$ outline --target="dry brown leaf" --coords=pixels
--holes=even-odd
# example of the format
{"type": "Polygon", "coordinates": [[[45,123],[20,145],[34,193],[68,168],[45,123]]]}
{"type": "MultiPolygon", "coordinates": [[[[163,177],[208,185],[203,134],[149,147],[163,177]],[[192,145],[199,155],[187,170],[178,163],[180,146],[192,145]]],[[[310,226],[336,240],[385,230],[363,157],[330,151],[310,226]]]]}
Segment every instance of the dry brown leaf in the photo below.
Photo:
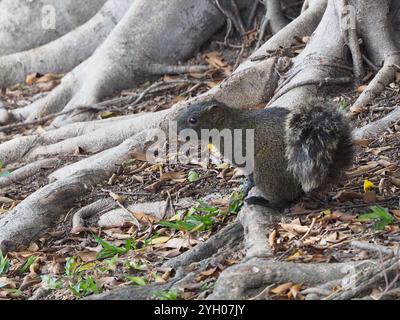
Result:
{"type": "Polygon", "coordinates": [[[125,202],[126,198],[126,197],[121,196],[114,193],[115,192],[110,192],[109,194],[111,198],[118,202],[118,203],[123,204],[125,202]]]}
{"type": "Polygon", "coordinates": [[[363,147],[368,147],[371,143],[374,140],[372,139],[357,139],[352,142],[356,145],[363,147]]]}
{"type": "Polygon", "coordinates": [[[288,298],[291,299],[300,300],[304,300],[304,296],[302,296],[300,292],[302,288],[302,286],[301,284],[298,284],[291,286],[290,290],[288,294],[288,298]]]}
{"type": "Polygon", "coordinates": [[[283,295],[287,293],[293,285],[293,283],[292,282],[288,282],[280,285],[270,290],[272,291],[269,292],[279,295],[283,295]]]}
{"type": "Polygon", "coordinates": [[[271,248],[274,248],[275,246],[277,234],[277,230],[275,228],[271,233],[269,237],[269,244],[271,248]]]}
{"type": "Polygon", "coordinates": [[[42,282],[41,278],[36,274],[29,274],[25,276],[19,289],[22,291],[23,291],[33,286],[42,282]]]}
{"type": "Polygon", "coordinates": [[[52,90],[60,84],[60,82],[58,79],[57,81],[53,81],[44,83],[40,83],[37,85],[38,89],[42,92],[48,92],[52,90]]]}
{"type": "Polygon", "coordinates": [[[375,203],[377,199],[377,196],[375,191],[368,191],[363,194],[363,199],[364,203],[375,203]]]}
{"type": "Polygon", "coordinates": [[[178,172],[162,172],[160,176],[160,180],[165,181],[172,181],[176,182],[181,183],[186,181],[186,173],[182,171],[178,172]]]}
{"type": "Polygon", "coordinates": [[[157,245],[164,244],[170,240],[171,238],[166,236],[162,236],[162,237],[155,238],[150,241],[150,244],[153,245],[157,245]]]}
{"type": "Polygon", "coordinates": [[[4,197],[0,196],[0,203],[7,204],[12,204],[12,203],[16,201],[10,198],[6,197],[4,197]]]}
{"type": "Polygon", "coordinates": [[[356,91],[359,93],[362,93],[367,87],[367,85],[360,85],[362,86],[358,86],[356,91]]]}
{"type": "Polygon", "coordinates": [[[130,152],[130,156],[135,159],[141,161],[147,161],[147,159],[146,152],[137,148],[134,149],[134,150],[130,152]]]}
{"type": "Polygon", "coordinates": [[[8,288],[13,289],[17,288],[17,287],[16,283],[12,280],[6,277],[0,277],[0,287],[3,288],[8,288]]]}
{"type": "Polygon", "coordinates": [[[81,260],[86,263],[95,261],[97,260],[96,255],[97,257],[97,252],[95,251],[88,250],[84,250],[76,253],[77,256],[80,257],[81,260]]]}
{"type": "Polygon", "coordinates": [[[362,199],[363,197],[363,195],[361,193],[357,192],[343,190],[339,192],[333,197],[334,200],[338,200],[340,202],[344,202],[350,200],[358,199],[362,199]]]}
{"type": "Polygon", "coordinates": [[[346,172],[347,176],[351,178],[363,174],[367,173],[372,170],[376,168],[379,164],[379,163],[375,161],[360,167],[352,171],[348,172],[346,172]]]}
{"type": "Polygon", "coordinates": [[[25,83],[26,81],[26,84],[30,86],[37,82],[38,79],[43,76],[42,74],[38,73],[32,73],[34,74],[29,74],[26,78],[25,83]]]}
{"type": "Polygon", "coordinates": [[[153,224],[159,221],[159,219],[158,219],[153,216],[143,212],[132,212],[132,215],[140,222],[147,222],[153,224]]]}
{"type": "Polygon", "coordinates": [[[358,114],[362,112],[364,109],[363,107],[359,107],[351,106],[349,109],[349,110],[353,116],[358,114]]]}
{"type": "Polygon", "coordinates": [[[390,179],[392,184],[398,188],[400,188],[400,179],[398,178],[391,177],[390,179]]]}
{"type": "MultiPolygon", "coordinates": [[[[374,155],[378,155],[383,152],[389,150],[393,148],[394,147],[389,146],[385,146],[385,147],[374,148],[370,150],[367,150],[367,152],[371,152],[374,155]]],[[[390,162],[389,164],[391,164],[390,162]]]]}
{"type": "Polygon", "coordinates": [[[285,230],[292,233],[303,234],[307,233],[309,229],[309,227],[308,226],[304,226],[294,223],[287,224],[283,223],[278,224],[285,230]]]}

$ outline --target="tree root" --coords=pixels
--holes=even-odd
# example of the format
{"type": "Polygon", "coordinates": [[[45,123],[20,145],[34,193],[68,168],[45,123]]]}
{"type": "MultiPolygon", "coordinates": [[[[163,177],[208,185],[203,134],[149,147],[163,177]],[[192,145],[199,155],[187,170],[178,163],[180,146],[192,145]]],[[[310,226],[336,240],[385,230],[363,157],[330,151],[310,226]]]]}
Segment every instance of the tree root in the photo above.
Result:
{"type": "Polygon", "coordinates": [[[259,34],[259,38],[256,47],[257,50],[261,45],[268,27],[269,25],[270,30],[273,35],[277,33],[286,26],[289,22],[283,14],[282,11],[281,0],[263,0],[266,7],[266,13],[262,21],[259,34]]]}
{"type": "Polygon", "coordinates": [[[395,123],[400,122],[400,107],[395,107],[397,108],[386,116],[381,119],[371,123],[361,128],[356,129],[354,132],[354,139],[373,139],[381,135],[391,127],[395,123]]]}
{"type": "MultiPolygon", "coordinates": [[[[62,83],[45,98],[36,102],[14,114],[14,118],[31,121],[49,114],[73,109],[77,107],[93,105],[105,96],[112,94],[116,91],[137,85],[149,79],[153,79],[171,67],[160,67],[159,60],[169,65],[188,58],[195,49],[217,31],[222,22],[220,11],[210,2],[188,1],[178,0],[161,2],[153,0],[154,4],[143,0],[136,0],[122,20],[92,57],[77,67],[63,79],[62,83]],[[172,15],[185,17],[185,22],[168,19],[172,15]],[[151,42],[144,38],[151,34],[151,42]],[[166,27],[170,32],[165,33],[166,27]],[[131,52],[136,52],[132,56],[131,52]]],[[[67,123],[68,119],[64,116],[54,119],[54,125],[67,123]]],[[[79,117],[74,117],[74,121],[87,120],[91,116],[81,113],[79,117]]],[[[241,1],[241,8],[245,6],[248,2],[241,1]]]]}
{"type": "Polygon", "coordinates": [[[231,267],[222,273],[216,283],[213,294],[208,298],[213,299],[245,299],[256,296],[266,287],[272,284],[278,284],[290,282],[299,284],[316,285],[332,281],[343,278],[354,265],[354,263],[312,264],[304,264],[284,262],[277,262],[265,259],[254,258],[246,262],[231,267]]]}
{"type": "Polygon", "coordinates": [[[400,61],[400,54],[395,53],[385,59],[384,65],[367,87],[358,98],[351,108],[352,113],[356,114],[362,111],[363,107],[367,106],[372,101],[380,95],[385,89],[387,85],[394,81],[396,73],[399,69],[400,61]]]}
{"type": "Polygon", "coordinates": [[[60,160],[56,158],[52,158],[48,159],[45,159],[34,162],[25,166],[14,171],[8,176],[0,177],[0,189],[5,187],[26,179],[35,175],[44,169],[50,168],[54,168],[60,164],[60,160]]]}
{"type": "Polygon", "coordinates": [[[94,15],[101,7],[106,0],[80,1],[64,1],[50,0],[36,1],[14,0],[2,0],[0,4],[0,12],[2,12],[0,19],[1,30],[0,33],[0,57],[4,55],[10,54],[33,48],[49,42],[63,35],[84,23],[94,15]],[[50,25],[45,29],[43,22],[46,22],[45,8],[54,10],[53,12],[49,10],[48,15],[49,21],[51,21],[50,14],[55,14],[56,22],[54,26],[50,25]]]}
{"type": "Polygon", "coordinates": [[[101,199],[84,207],[74,214],[72,221],[72,226],[71,233],[76,234],[80,233],[86,230],[85,225],[85,220],[96,214],[101,214],[102,212],[106,212],[117,207],[116,203],[113,199],[105,198],[106,199],[101,199]]]}
{"type": "Polygon", "coordinates": [[[280,217],[279,212],[272,209],[268,209],[253,205],[249,206],[245,205],[241,210],[238,217],[244,229],[245,239],[246,259],[251,259],[256,257],[261,258],[267,258],[273,255],[271,249],[268,245],[268,235],[267,233],[273,223],[280,217]]]}
{"type": "Polygon", "coordinates": [[[37,72],[42,74],[51,73],[64,73],[71,70],[92,55],[95,50],[107,37],[129,8],[133,0],[108,0],[95,16],[79,27],[54,41],[33,49],[5,56],[0,58],[0,68],[2,71],[0,75],[0,87],[7,87],[23,81],[27,75],[37,72]]]}
{"type": "Polygon", "coordinates": [[[184,253],[179,256],[172,259],[163,264],[163,267],[170,267],[175,269],[179,267],[183,267],[193,263],[198,262],[207,258],[213,255],[225,246],[229,248],[235,247],[239,243],[241,242],[243,234],[243,230],[242,226],[238,223],[234,223],[227,226],[214,235],[209,239],[205,242],[196,246],[191,250],[184,253]]]}
{"type": "Polygon", "coordinates": [[[16,208],[0,219],[0,246],[5,253],[11,250],[15,250],[17,246],[30,244],[28,243],[55,223],[57,218],[63,214],[72,207],[77,195],[83,196],[91,190],[91,187],[105,179],[111,174],[115,167],[115,163],[121,163],[125,161],[129,158],[129,151],[138,148],[146,150],[146,142],[152,141],[151,137],[156,133],[150,129],[149,131],[140,133],[128,139],[123,143],[117,147],[108,150],[97,155],[61,169],[50,175],[59,178],[59,179],[34,193],[19,204],[16,208]]]}
{"type": "Polygon", "coordinates": [[[365,275],[361,276],[361,279],[357,279],[360,281],[354,282],[354,281],[347,286],[338,292],[334,293],[326,298],[329,300],[348,300],[362,295],[367,293],[376,287],[381,282],[386,279],[387,290],[393,289],[390,286],[397,283],[400,277],[400,262],[397,256],[382,265],[384,266],[377,266],[373,268],[365,275]],[[388,277],[394,277],[391,284],[388,283],[388,277]]]}

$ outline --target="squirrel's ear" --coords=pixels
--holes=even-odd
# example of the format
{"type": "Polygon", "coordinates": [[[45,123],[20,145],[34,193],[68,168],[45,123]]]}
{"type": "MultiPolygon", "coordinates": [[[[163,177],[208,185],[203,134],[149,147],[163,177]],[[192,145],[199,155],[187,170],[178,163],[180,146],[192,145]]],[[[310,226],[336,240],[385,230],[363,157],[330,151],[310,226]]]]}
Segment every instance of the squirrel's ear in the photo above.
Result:
{"type": "Polygon", "coordinates": [[[224,118],[224,108],[219,105],[215,104],[211,105],[207,108],[207,109],[209,113],[213,116],[213,119],[215,119],[219,120],[224,118]]]}

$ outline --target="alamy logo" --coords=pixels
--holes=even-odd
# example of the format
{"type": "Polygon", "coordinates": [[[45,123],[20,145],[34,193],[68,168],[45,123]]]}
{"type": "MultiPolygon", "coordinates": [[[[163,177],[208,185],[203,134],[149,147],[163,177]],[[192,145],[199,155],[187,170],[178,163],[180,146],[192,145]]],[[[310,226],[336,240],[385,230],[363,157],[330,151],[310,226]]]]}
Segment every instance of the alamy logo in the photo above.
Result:
{"type": "MultiPolygon", "coordinates": [[[[27,6],[19,6],[18,9],[18,16],[13,11],[5,10],[1,13],[1,19],[3,24],[11,26],[15,28],[20,26],[21,21],[19,21],[19,17],[31,17],[32,21],[36,21],[38,12],[36,10],[32,10],[27,6]]],[[[56,7],[49,5],[45,5],[41,7],[40,12],[41,15],[40,18],[41,27],[45,30],[56,30],[56,7]]]]}
{"type": "Polygon", "coordinates": [[[156,141],[146,150],[146,160],[150,163],[168,163],[172,164],[179,163],[187,164],[192,160],[199,162],[209,162],[211,151],[216,149],[220,152],[221,159],[241,168],[247,174],[253,173],[254,167],[254,129],[248,129],[244,130],[240,129],[229,130],[231,129],[225,129],[220,131],[215,129],[202,129],[200,134],[192,129],[185,129],[177,132],[177,122],[170,121],[168,135],[162,130],[157,130],[156,141]]]}

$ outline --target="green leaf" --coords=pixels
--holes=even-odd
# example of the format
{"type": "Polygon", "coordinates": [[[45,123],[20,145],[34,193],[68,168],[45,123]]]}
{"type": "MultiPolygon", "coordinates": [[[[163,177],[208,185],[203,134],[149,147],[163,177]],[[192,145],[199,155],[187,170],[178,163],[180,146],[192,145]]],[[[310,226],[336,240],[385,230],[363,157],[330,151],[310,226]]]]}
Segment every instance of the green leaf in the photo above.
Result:
{"type": "Polygon", "coordinates": [[[31,256],[31,258],[30,256],[19,270],[20,273],[26,273],[28,272],[30,267],[37,259],[37,257],[35,256],[31,256]]]}
{"type": "Polygon", "coordinates": [[[73,257],[69,257],[66,259],[65,272],[67,276],[67,277],[72,278],[76,273],[78,266],[78,264],[73,257]]]}
{"type": "Polygon", "coordinates": [[[188,174],[188,180],[189,182],[193,182],[198,181],[200,177],[199,178],[199,174],[195,171],[190,171],[188,174]]]}
{"type": "Polygon", "coordinates": [[[96,255],[97,259],[104,259],[125,254],[129,252],[133,246],[132,240],[128,238],[125,242],[125,246],[119,247],[107,242],[99,237],[95,235],[93,235],[96,242],[101,245],[103,249],[96,255]]]}
{"type": "Polygon", "coordinates": [[[176,291],[172,291],[172,290],[170,291],[161,291],[156,293],[155,296],[157,298],[160,300],[176,300],[178,299],[178,295],[176,291]]]}
{"type": "Polygon", "coordinates": [[[233,192],[230,197],[228,211],[229,214],[238,214],[240,210],[244,204],[244,194],[242,191],[236,192],[238,191],[234,192],[233,192]]]}
{"type": "Polygon", "coordinates": [[[0,249],[0,275],[8,273],[10,266],[10,262],[5,256],[4,257],[2,252],[0,249]]]}
{"type": "Polygon", "coordinates": [[[83,278],[74,285],[69,287],[69,289],[75,296],[80,297],[85,297],[91,294],[98,294],[100,291],[95,281],[92,277],[88,276],[90,277],[84,278],[83,278]]]}
{"type": "Polygon", "coordinates": [[[132,284],[141,286],[145,286],[147,284],[146,280],[140,277],[128,276],[126,276],[127,280],[131,281],[132,283],[132,284]]]}
{"type": "Polygon", "coordinates": [[[382,230],[387,226],[393,223],[394,223],[394,219],[392,215],[384,208],[380,206],[372,206],[369,208],[373,211],[368,213],[363,214],[358,217],[358,221],[365,222],[371,221],[375,221],[374,229],[378,230],[382,230]]]}
{"type": "Polygon", "coordinates": [[[43,285],[46,289],[56,290],[57,289],[61,289],[63,288],[63,284],[62,281],[59,280],[48,275],[42,275],[41,278],[43,285]]]}

